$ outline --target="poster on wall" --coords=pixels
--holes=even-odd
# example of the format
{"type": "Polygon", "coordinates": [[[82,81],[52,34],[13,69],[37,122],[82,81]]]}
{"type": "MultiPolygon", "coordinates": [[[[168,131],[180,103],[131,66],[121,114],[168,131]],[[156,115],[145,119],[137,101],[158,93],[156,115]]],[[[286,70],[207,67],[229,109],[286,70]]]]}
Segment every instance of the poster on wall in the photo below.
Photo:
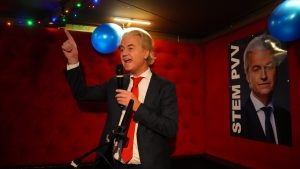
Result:
{"type": "Polygon", "coordinates": [[[288,54],[285,45],[269,34],[263,33],[258,33],[260,34],[253,35],[234,41],[229,44],[228,54],[229,72],[230,114],[230,135],[234,137],[239,137],[262,142],[292,146],[290,102],[289,101],[289,93],[288,58],[288,54]]]}

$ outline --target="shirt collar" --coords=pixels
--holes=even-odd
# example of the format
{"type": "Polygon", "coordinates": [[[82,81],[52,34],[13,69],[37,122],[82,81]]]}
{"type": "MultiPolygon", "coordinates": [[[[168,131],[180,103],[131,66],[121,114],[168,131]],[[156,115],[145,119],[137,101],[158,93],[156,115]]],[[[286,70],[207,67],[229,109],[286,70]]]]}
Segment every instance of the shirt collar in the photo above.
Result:
{"type": "MultiPolygon", "coordinates": [[[[251,90],[250,98],[254,106],[256,111],[262,110],[260,109],[263,107],[265,107],[265,105],[257,99],[254,95],[252,91],[251,90]]],[[[270,102],[269,102],[267,106],[270,107],[272,107],[272,110],[274,110],[272,101],[270,102]]]]}
{"type": "MultiPolygon", "coordinates": [[[[150,80],[150,79],[152,75],[151,69],[149,68],[138,77],[142,77],[148,80],[150,80]]],[[[134,77],[131,73],[130,75],[130,78],[134,77]]]]}

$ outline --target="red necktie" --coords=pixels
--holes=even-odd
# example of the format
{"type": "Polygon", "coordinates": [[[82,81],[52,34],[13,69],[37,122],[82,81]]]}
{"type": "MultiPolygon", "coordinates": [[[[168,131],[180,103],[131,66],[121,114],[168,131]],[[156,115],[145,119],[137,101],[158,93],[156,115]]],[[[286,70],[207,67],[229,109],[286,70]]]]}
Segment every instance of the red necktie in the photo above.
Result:
{"type": "MultiPolygon", "coordinates": [[[[123,147],[122,151],[121,156],[124,162],[126,163],[132,159],[133,153],[133,145],[135,129],[136,122],[132,119],[134,111],[133,113],[132,111],[130,123],[128,129],[127,135],[128,139],[128,143],[127,147],[123,147]]],[[[132,78],[133,80],[133,86],[131,90],[134,95],[138,98],[139,93],[138,90],[138,86],[143,77],[138,77],[136,78],[132,78]]]]}

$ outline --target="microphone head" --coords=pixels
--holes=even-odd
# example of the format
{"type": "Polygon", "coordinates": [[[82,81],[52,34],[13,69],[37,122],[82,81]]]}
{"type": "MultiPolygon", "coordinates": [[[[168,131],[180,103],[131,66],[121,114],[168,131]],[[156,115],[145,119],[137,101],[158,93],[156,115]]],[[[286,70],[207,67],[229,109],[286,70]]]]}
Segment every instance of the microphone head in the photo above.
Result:
{"type": "Polygon", "coordinates": [[[123,69],[123,65],[121,64],[117,64],[116,67],[116,74],[118,79],[118,75],[119,76],[123,77],[124,73],[123,69]]]}

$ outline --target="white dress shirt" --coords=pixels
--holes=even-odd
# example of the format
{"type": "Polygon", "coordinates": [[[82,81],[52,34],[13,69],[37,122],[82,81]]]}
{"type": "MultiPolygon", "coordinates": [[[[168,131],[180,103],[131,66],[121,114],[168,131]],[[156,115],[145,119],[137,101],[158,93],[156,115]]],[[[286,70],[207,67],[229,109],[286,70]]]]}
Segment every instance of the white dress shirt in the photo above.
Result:
{"type": "MultiPolygon", "coordinates": [[[[263,110],[260,109],[263,107],[267,107],[262,103],[254,96],[253,92],[251,92],[250,97],[251,100],[257,113],[259,120],[265,134],[266,136],[265,123],[265,114],[263,110]]],[[[278,144],[278,140],[277,135],[276,125],[273,110],[274,112],[274,107],[271,101],[267,106],[270,107],[272,107],[272,110],[270,118],[271,123],[275,139],[276,143],[277,144],[278,144]]]]}

